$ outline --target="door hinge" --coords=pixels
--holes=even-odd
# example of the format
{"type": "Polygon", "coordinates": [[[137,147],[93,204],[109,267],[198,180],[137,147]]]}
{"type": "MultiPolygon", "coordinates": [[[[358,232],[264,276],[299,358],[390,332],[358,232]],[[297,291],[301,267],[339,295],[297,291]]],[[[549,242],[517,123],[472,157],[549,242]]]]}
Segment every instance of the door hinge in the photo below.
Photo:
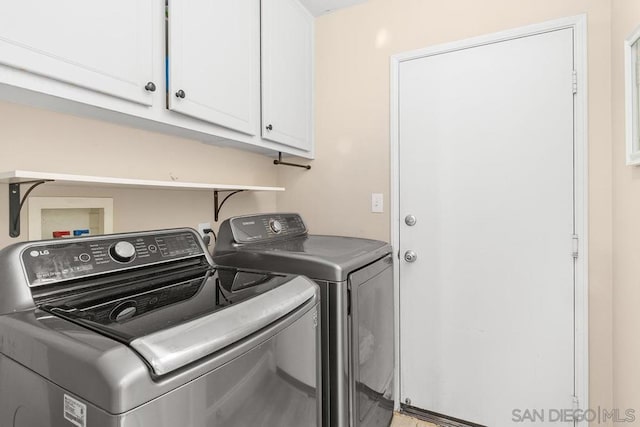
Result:
{"type": "Polygon", "coordinates": [[[580,403],[578,397],[572,394],[571,398],[572,402],[571,401],[572,407],[571,418],[574,422],[579,420],[580,403]]]}
{"type": "Polygon", "coordinates": [[[575,234],[573,235],[572,236],[572,257],[575,259],[577,259],[579,255],[579,236],[575,234]]]}
{"type": "Polygon", "coordinates": [[[578,92],[578,83],[577,72],[578,71],[574,70],[572,72],[572,93],[575,94],[578,92]]]}

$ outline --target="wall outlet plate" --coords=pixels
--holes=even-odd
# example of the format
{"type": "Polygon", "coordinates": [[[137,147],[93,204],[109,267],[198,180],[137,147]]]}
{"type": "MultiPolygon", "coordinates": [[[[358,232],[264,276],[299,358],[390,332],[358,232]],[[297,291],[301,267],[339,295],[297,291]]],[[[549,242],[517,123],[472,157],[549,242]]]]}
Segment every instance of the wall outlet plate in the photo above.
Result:
{"type": "Polygon", "coordinates": [[[199,223],[197,228],[200,235],[204,238],[206,234],[204,231],[206,229],[211,229],[211,223],[199,223]]]}

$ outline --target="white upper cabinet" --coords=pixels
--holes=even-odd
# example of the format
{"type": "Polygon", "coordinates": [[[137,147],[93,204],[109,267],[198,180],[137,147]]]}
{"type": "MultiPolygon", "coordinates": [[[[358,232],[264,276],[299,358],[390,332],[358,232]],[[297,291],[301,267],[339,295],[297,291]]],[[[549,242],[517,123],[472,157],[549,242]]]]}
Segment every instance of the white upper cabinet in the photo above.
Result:
{"type": "Polygon", "coordinates": [[[314,31],[313,18],[298,0],[262,0],[262,138],[310,152],[313,146],[313,119],[312,115],[314,31]]]}
{"type": "Polygon", "coordinates": [[[312,107],[314,30],[313,18],[299,0],[117,0],[106,2],[79,0],[0,0],[0,100],[16,102],[194,139],[208,143],[229,145],[271,155],[279,152],[310,158],[314,156],[312,107]]]}
{"type": "Polygon", "coordinates": [[[168,40],[169,86],[168,107],[174,111],[254,136],[258,129],[260,94],[260,0],[177,0],[169,2],[169,32],[168,40]]]}
{"type": "Polygon", "coordinates": [[[112,0],[108,2],[97,2],[82,0],[61,0],[57,1],[27,0],[14,1],[0,0],[0,64],[16,69],[144,105],[152,105],[151,91],[160,85],[153,81],[153,22],[155,18],[152,0],[112,0]]]}

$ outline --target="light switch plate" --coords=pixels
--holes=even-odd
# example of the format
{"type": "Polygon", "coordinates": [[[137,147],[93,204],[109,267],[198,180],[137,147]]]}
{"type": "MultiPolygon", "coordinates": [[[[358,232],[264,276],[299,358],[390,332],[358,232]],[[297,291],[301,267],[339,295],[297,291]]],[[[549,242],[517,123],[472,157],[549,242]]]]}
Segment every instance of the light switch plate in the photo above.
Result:
{"type": "Polygon", "coordinates": [[[383,200],[383,194],[381,193],[372,193],[371,196],[371,212],[374,213],[383,213],[384,211],[383,200]]]}

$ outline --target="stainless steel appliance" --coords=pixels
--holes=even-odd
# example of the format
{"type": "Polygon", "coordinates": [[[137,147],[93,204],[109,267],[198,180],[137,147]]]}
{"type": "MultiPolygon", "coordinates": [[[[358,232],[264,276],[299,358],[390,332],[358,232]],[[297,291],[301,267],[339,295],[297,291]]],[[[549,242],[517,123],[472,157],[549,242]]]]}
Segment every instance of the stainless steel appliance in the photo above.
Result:
{"type": "Polygon", "coordinates": [[[356,426],[388,426],[392,417],[393,351],[393,291],[391,247],[386,242],[347,237],[310,235],[301,217],[296,214],[271,214],[236,217],[222,222],[214,252],[214,262],[221,265],[260,269],[268,267],[274,271],[306,275],[316,281],[321,287],[323,390],[323,425],[331,427],[356,426]]]}
{"type": "Polygon", "coordinates": [[[169,230],[35,242],[19,243],[0,251],[0,427],[131,427],[136,426],[175,427],[318,426],[320,409],[319,333],[317,328],[318,286],[306,278],[283,274],[212,267],[211,258],[197,233],[190,229],[169,230]]]}

